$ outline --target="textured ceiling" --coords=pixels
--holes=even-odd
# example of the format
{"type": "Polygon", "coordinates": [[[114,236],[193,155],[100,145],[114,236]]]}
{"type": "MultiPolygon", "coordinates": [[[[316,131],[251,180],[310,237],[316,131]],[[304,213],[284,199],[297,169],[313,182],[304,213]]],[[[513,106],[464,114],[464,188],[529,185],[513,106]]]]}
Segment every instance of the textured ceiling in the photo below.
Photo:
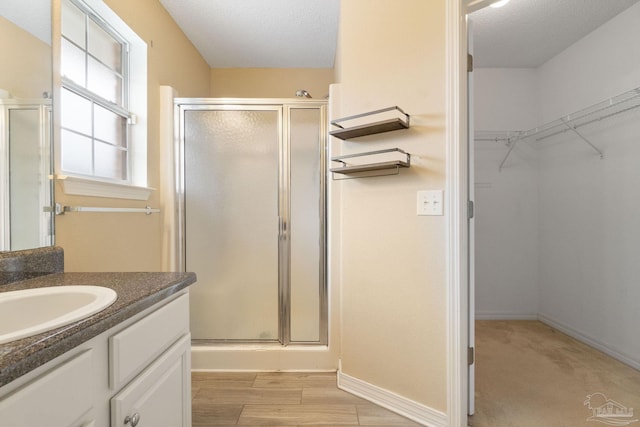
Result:
{"type": "MultiPolygon", "coordinates": [[[[337,41],[340,0],[159,0],[212,67],[333,68],[337,41]]],[[[537,67],[604,23],[640,0],[512,0],[507,6],[497,9],[488,7],[473,13],[476,67],[537,67]]],[[[50,44],[50,0],[22,0],[14,1],[0,0],[0,14],[50,44]]]]}
{"type": "Polygon", "coordinates": [[[477,67],[537,67],[553,57],[613,17],[640,0],[512,0],[502,8],[485,8],[471,14],[471,18],[474,24],[474,62],[477,67]]]}
{"type": "MultiPolygon", "coordinates": [[[[337,40],[340,0],[159,0],[212,67],[265,67],[269,68],[306,67],[333,67],[337,40]]],[[[474,22],[476,65],[482,67],[536,67],[542,64],[604,23],[640,0],[512,0],[507,6],[497,9],[487,7],[471,15],[474,22]]]]}
{"type": "Polygon", "coordinates": [[[339,10],[340,0],[160,0],[161,3],[200,52],[211,67],[218,68],[236,67],[241,68],[261,67],[268,68],[333,68],[337,41],[339,10]]]}

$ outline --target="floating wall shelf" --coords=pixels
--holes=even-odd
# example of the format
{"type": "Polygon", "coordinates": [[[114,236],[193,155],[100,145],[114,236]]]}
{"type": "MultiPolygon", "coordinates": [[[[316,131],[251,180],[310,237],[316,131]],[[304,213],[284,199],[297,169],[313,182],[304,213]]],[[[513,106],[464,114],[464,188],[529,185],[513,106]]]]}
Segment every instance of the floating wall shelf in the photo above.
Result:
{"type": "Polygon", "coordinates": [[[339,128],[330,132],[331,135],[340,139],[345,140],[362,136],[370,135],[402,129],[408,129],[410,126],[410,116],[397,106],[394,106],[378,110],[334,120],[330,124],[339,128]],[[400,113],[401,117],[397,117],[389,119],[379,120],[373,122],[345,127],[341,124],[344,122],[353,122],[359,119],[367,117],[381,116],[382,114],[391,111],[396,111],[400,113]]]}
{"type": "Polygon", "coordinates": [[[341,163],[342,166],[329,169],[334,174],[349,175],[353,177],[368,177],[398,174],[400,168],[410,168],[410,154],[398,148],[387,149],[360,153],[333,157],[330,161],[341,163]],[[398,160],[399,159],[381,161],[372,163],[350,164],[344,160],[362,157],[383,155],[390,153],[400,153],[405,158],[398,160]],[[378,172],[380,173],[369,174],[365,176],[361,175],[365,172],[378,172]]]}
{"type": "MultiPolygon", "coordinates": [[[[368,177],[399,174],[400,168],[410,168],[410,154],[399,148],[386,149],[332,157],[331,162],[338,162],[342,166],[329,169],[334,175],[339,174],[348,176],[352,178],[361,177],[368,177]],[[346,159],[364,158],[365,157],[372,157],[379,161],[374,162],[364,161],[360,163],[352,163],[346,159]],[[394,158],[396,153],[400,154],[401,159],[394,158]]],[[[410,128],[410,116],[397,106],[387,108],[333,120],[331,124],[339,128],[330,132],[331,135],[343,140],[397,130],[410,128]],[[344,126],[346,122],[350,122],[349,126],[344,126]],[[398,117],[390,117],[393,113],[398,117]],[[373,120],[367,123],[366,119],[373,120]]]]}

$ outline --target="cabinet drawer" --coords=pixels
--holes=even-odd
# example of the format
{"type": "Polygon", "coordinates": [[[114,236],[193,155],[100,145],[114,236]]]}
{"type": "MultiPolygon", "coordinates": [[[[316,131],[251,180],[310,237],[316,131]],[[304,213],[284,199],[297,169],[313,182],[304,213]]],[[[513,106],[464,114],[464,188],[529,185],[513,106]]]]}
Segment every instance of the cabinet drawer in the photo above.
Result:
{"type": "Polygon", "coordinates": [[[109,339],[110,387],[114,389],[120,388],[129,381],[146,366],[168,348],[179,338],[189,331],[189,304],[188,295],[184,295],[155,311],[109,339]]]}
{"type": "Polygon", "coordinates": [[[50,427],[65,427],[81,425],[81,417],[93,408],[94,388],[93,354],[92,350],[87,350],[47,372],[5,397],[0,398],[0,425],[4,426],[19,427],[45,426],[50,427]]]}
{"type": "Polygon", "coordinates": [[[125,420],[127,416],[139,420],[141,426],[191,427],[190,360],[190,335],[186,334],[121,391],[111,399],[111,427],[127,427],[125,420]]]}

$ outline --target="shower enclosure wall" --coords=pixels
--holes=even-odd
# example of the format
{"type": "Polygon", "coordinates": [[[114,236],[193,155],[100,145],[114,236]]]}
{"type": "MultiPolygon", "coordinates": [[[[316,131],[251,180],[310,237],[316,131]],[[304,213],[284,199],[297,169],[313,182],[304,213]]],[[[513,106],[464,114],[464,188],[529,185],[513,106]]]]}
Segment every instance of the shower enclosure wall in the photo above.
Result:
{"type": "Polygon", "coordinates": [[[0,251],[20,250],[53,245],[53,223],[51,210],[47,209],[52,205],[51,156],[51,99],[22,100],[12,99],[0,99],[0,251]]]}
{"type": "Polygon", "coordinates": [[[327,301],[325,239],[326,101],[287,100],[175,99],[178,145],[179,222],[183,233],[181,253],[184,270],[197,272],[198,282],[191,290],[191,328],[194,345],[243,344],[249,343],[279,347],[294,344],[327,345],[327,301]]]}

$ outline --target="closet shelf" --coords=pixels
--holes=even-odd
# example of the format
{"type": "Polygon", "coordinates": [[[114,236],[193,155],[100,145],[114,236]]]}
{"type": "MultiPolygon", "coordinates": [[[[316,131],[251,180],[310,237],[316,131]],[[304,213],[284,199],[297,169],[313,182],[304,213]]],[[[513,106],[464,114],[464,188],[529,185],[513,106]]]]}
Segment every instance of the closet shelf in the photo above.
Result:
{"type": "Polygon", "coordinates": [[[330,161],[341,163],[342,166],[329,169],[333,173],[335,178],[335,173],[355,177],[368,177],[400,174],[399,173],[400,168],[410,168],[410,154],[399,148],[386,149],[360,153],[333,157],[330,161]],[[383,155],[383,154],[398,153],[403,155],[404,159],[397,159],[358,164],[350,164],[344,160],[363,157],[383,155]],[[362,172],[381,172],[364,176],[357,176],[362,172]]]}
{"type": "Polygon", "coordinates": [[[603,158],[603,153],[583,135],[577,130],[581,127],[640,107],[640,87],[629,91],[555,120],[538,127],[523,131],[507,131],[503,132],[479,131],[475,132],[476,140],[488,140],[503,141],[510,147],[499,168],[501,170],[517,142],[524,140],[540,141],[569,131],[575,133],[582,141],[588,145],[603,158]]]}
{"type": "Polygon", "coordinates": [[[523,133],[523,131],[515,131],[511,130],[507,131],[499,131],[479,130],[474,131],[474,141],[499,142],[509,145],[513,140],[520,137],[523,133]]]}
{"type": "Polygon", "coordinates": [[[343,140],[397,130],[410,128],[410,116],[397,106],[390,107],[334,120],[330,124],[339,128],[329,132],[331,135],[343,140]],[[397,117],[356,125],[345,127],[339,123],[351,121],[363,118],[377,116],[381,118],[382,113],[390,112],[391,111],[396,111],[400,113],[401,117],[397,117]]]}

